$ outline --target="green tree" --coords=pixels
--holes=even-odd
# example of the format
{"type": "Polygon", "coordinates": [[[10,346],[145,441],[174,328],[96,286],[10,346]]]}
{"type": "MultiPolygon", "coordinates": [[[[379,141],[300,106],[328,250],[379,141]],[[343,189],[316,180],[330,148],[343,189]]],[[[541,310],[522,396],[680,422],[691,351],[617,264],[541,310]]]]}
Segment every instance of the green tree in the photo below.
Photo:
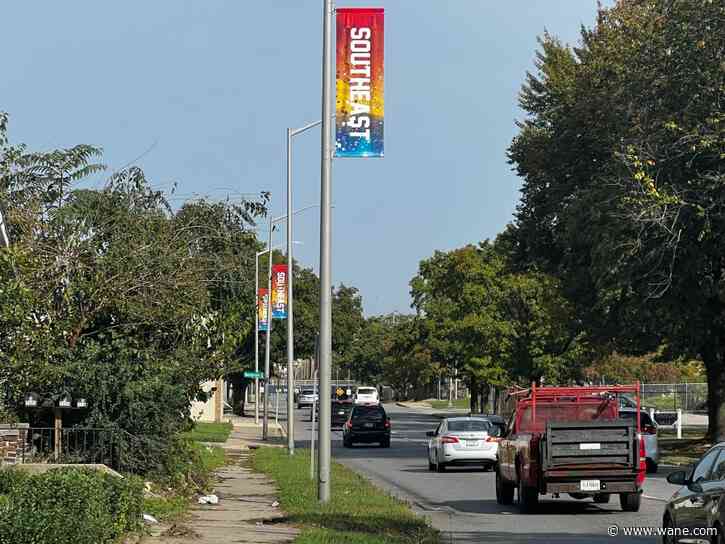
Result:
{"type": "Polygon", "coordinates": [[[652,351],[665,341],[673,356],[701,357],[708,371],[710,435],[725,438],[725,310],[723,292],[722,238],[725,222],[723,190],[725,151],[722,60],[725,49],[725,5],[707,0],[619,2],[611,9],[601,9],[595,29],[582,31],[582,44],[574,50],[563,46],[550,36],[544,36],[535,75],[529,75],[521,95],[521,106],[528,114],[510,148],[510,156],[524,182],[511,246],[521,267],[534,266],[560,277],[590,339],[620,352],[638,354],[652,351]]]}

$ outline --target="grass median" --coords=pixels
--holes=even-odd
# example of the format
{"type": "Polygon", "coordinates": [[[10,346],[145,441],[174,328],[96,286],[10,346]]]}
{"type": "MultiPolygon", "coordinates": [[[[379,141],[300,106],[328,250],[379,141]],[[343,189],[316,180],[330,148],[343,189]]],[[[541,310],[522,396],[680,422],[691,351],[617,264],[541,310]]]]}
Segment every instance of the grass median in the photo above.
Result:
{"type": "Polygon", "coordinates": [[[417,516],[402,502],[384,493],[356,473],[337,463],[332,463],[332,499],[327,505],[321,506],[316,498],[316,485],[309,479],[309,451],[300,449],[295,457],[289,457],[285,449],[279,448],[262,448],[255,451],[253,458],[253,468],[270,476],[279,485],[281,506],[288,515],[291,523],[301,527],[302,532],[295,542],[299,544],[330,544],[344,542],[351,544],[439,544],[439,533],[428,525],[425,520],[417,516]]]}

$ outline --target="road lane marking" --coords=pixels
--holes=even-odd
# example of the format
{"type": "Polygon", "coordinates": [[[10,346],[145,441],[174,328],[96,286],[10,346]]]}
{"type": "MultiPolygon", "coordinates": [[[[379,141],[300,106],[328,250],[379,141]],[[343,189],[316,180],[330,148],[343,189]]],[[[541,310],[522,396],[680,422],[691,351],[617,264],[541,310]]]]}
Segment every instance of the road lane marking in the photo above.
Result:
{"type": "Polygon", "coordinates": [[[661,498],[647,495],[643,493],[642,497],[646,499],[658,501],[663,502],[668,502],[668,499],[661,498]]]}

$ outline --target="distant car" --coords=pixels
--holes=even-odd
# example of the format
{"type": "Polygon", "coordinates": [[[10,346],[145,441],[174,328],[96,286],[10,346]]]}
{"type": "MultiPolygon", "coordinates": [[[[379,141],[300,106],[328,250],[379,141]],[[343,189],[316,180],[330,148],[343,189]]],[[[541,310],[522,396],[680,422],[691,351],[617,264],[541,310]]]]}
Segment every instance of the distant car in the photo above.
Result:
{"type": "Polygon", "coordinates": [[[350,400],[341,401],[333,400],[331,404],[331,428],[342,428],[346,422],[348,420],[353,407],[353,402],[350,400]]]}
{"type": "Polygon", "coordinates": [[[390,448],[391,438],[391,422],[381,404],[376,405],[354,405],[346,422],[343,428],[343,443],[344,447],[350,447],[355,443],[379,443],[382,448],[390,448]]]}
{"type": "Polygon", "coordinates": [[[377,389],[373,387],[358,387],[354,396],[354,400],[355,404],[375,404],[379,403],[379,395],[377,389]]]}
{"type": "MultiPolygon", "coordinates": [[[[644,442],[647,468],[647,473],[656,473],[658,469],[658,465],[660,456],[658,446],[657,429],[657,425],[646,411],[641,410],[640,413],[640,426],[642,438],[644,442]]],[[[621,419],[626,419],[633,420],[635,415],[636,409],[620,408],[619,414],[621,419]]]]}
{"type": "Polygon", "coordinates": [[[694,466],[688,469],[670,473],[666,478],[669,483],[681,486],[667,503],[663,517],[663,528],[667,530],[663,540],[664,544],[689,541],[708,542],[723,544],[725,513],[725,442],[721,442],[708,450],[694,466]],[[692,536],[689,540],[676,538],[676,533],[686,536],[692,536]],[[682,534],[687,531],[687,535],[682,534]]]}
{"type": "Polygon", "coordinates": [[[485,469],[491,468],[497,463],[498,442],[505,428],[500,418],[493,419],[485,416],[469,416],[445,418],[441,421],[436,430],[426,433],[429,438],[427,449],[429,470],[444,471],[447,466],[476,465],[481,466],[485,469]]]}
{"type": "Polygon", "coordinates": [[[299,394],[297,402],[297,408],[301,409],[307,406],[311,406],[319,401],[319,395],[311,388],[309,389],[302,389],[299,394]]]}

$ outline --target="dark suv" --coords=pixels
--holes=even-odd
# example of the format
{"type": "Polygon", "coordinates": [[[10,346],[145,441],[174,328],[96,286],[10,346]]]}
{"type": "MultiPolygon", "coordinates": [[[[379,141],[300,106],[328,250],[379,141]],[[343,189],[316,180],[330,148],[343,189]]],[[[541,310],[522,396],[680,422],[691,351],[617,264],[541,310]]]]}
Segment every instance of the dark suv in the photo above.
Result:
{"type": "Polygon", "coordinates": [[[353,407],[349,417],[343,428],[343,445],[350,448],[355,442],[362,443],[366,443],[379,442],[381,447],[386,448],[390,447],[391,423],[383,407],[379,405],[357,405],[353,407]]]}

